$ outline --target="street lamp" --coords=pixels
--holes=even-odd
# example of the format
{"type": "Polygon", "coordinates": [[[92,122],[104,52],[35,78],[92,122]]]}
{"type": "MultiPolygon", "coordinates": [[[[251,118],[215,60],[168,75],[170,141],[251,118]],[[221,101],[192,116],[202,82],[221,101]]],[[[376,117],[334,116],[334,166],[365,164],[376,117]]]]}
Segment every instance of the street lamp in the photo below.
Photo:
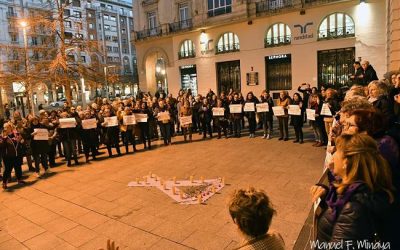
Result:
{"type": "Polygon", "coordinates": [[[29,112],[33,114],[34,116],[34,107],[32,95],[32,89],[30,85],[31,85],[29,79],[29,61],[28,46],[26,29],[28,26],[28,25],[27,21],[23,20],[22,19],[19,23],[19,24],[23,30],[24,43],[25,55],[25,66],[26,80],[25,84],[26,86],[27,96],[28,108],[29,112]]]}

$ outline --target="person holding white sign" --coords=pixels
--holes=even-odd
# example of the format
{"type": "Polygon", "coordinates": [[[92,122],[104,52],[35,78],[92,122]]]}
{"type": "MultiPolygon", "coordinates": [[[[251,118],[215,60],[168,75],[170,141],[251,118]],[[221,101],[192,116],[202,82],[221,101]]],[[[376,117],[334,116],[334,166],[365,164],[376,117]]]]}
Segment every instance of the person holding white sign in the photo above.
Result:
{"type": "Polygon", "coordinates": [[[164,141],[164,145],[172,145],[171,138],[171,125],[170,121],[171,119],[169,115],[168,119],[165,114],[170,114],[170,109],[165,104],[163,100],[160,100],[158,109],[157,107],[155,113],[158,120],[158,124],[160,128],[162,136],[164,141]],[[164,118],[166,119],[162,118],[164,120],[160,120],[160,117],[166,117],[164,118]]]}
{"type": "Polygon", "coordinates": [[[288,107],[291,103],[292,101],[289,95],[288,96],[288,91],[283,90],[281,91],[280,92],[280,96],[277,101],[277,105],[283,107],[284,109],[285,114],[282,116],[277,116],[279,124],[280,135],[279,140],[289,141],[288,122],[289,118],[288,111],[288,107]]]}
{"type": "Polygon", "coordinates": [[[88,110],[86,110],[82,115],[81,119],[82,121],[82,125],[85,120],[91,120],[90,124],[94,119],[95,124],[90,127],[92,128],[86,128],[82,126],[82,128],[80,132],[83,146],[83,150],[85,155],[86,162],[89,162],[89,156],[91,151],[93,161],[94,160],[96,160],[97,149],[96,149],[98,142],[97,121],[95,114],[93,114],[88,110]]]}
{"type": "Polygon", "coordinates": [[[265,139],[270,139],[272,138],[273,126],[273,112],[272,107],[274,106],[274,102],[272,96],[271,98],[269,90],[265,90],[262,92],[261,99],[261,103],[266,103],[268,106],[268,112],[263,112],[261,113],[261,117],[263,128],[264,134],[262,138],[265,139]]]}
{"type": "Polygon", "coordinates": [[[119,130],[118,126],[109,126],[108,122],[103,118],[112,117],[117,117],[111,112],[110,108],[106,107],[104,110],[101,124],[102,126],[104,137],[104,143],[107,147],[107,149],[109,157],[113,157],[112,148],[115,147],[117,152],[118,156],[121,156],[120,148],[119,143],[119,130]]]}
{"type": "Polygon", "coordinates": [[[148,119],[147,118],[146,122],[138,122],[139,130],[140,128],[141,141],[143,142],[145,150],[146,149],[151,149],[151,145],[150,126],[149,128],[151,121],[153,121],[154,120],[152,111],[148,108],[148,106],[146,102],[142,102],[141,104],[141,108],[139,110],[135,110],[135,112],[147,115],[148,119]],[[147,141],[147,145],[146,143],[147,141]]]}
{"type": "MultiPolygon", "coordinates": [[[[123,111],[119,111],[118,114],[118,118],[120,122],[120,126],[121,136],[123,142],[126,150],[126,154],[130,153],[129,152],[129,144],[131,144],[133,148],[133,152],[137,151],[136,147],[135,136],[135,125],[131,124],[128,125],[124,124],[123,119],[124,121],[124,116],[130,116],[133,114],[131,109],[129,107],[125,107],[123,111]]],[[[135,108],[139,109],[141,107],[135,107],[135,108]]]]}
{"type": "Polygon", "coordinates": [[[217,101],[216,108],[223,109],[224,111],[224,115],[222,116],[214,116],[213,119],[213,123],[215,126],[217,130],[218,136],[217,138],[220,139],[221,137],[221,132],[223,132],[226,139],[228,138],[227,132],[228,120],[228,116],[229,116],[227,107],[223,107],[223,103],[222,99],[217,99],[217,101]]]}
{"type": "Polygon", "coordinates": [[[245,104],[245,116],[247,117],[249,125],[249,138],[254,138],[257,124],[256,123],[256,116],[255,107],[259,102],[259,101],[254,95],[251,91],[247,94],[245,104]],[[246,104],[249,108],[250,109],[246,109],[246,104]]]}
{"type": "MultiPolygon", "coordinates": [[[[315,120],[310,120],[310,124],[313,129],[314,134],[315,138],[315,142],[312,146],[316,147],[320,147],[324,145],[324,138],[323,133],[324,125],[322,117],[321,118],[320,113],[322,106],[323,101],[322,103],[318,94],[313,94],[310,96],[309,109],[314,110],[315,114],[315,120]]],[[[309,118],[311,117],[306,117],[309,118]]]]}
{"type": "Polygon", "coordinates": [[[207,132],[210,136],[211,139],[212,137],[212,128],[211,124],[212,118],[212,106],[208,103],[208,99],[204,97],[203,102],[203,103],[199,111],[200,117],[201,123],[202,121],[203,135],[203,139],[206,139],[207,132]]]}
{"type": "Polygon", "coordinates": [[[36,170],[36,176],[40,178],[40,164],[41,164],[46,173],[50,172],[48,165],[48,153],[50,148],[49,141],[47,140],[34,140],[34,136],[36,135],[35,129],[49,129],[49,126],[47,126],[39,122],[39,117],[35,116],[31,119],[31,123],[28,129],[29,133],[30,134],[32,139],[31,141],[31,145],[32,153],[36,170]]]}
{"type": "MultiPolygon", "coordinates": [[[[192,109],[191,109],[189,101],[182,98],[180,104],[181,102],[180,112],[179,117],[190,117],[190,120],[193,120],[191,119],[192,115],[192,109]]],[[[183,136],[184,134],[184,140],[186,143],[187,139],[187,134],[189,134],[189,142],[192,142],[192,124],[189,124],[185,125],[181,125],[183,136]]]]}
{"type": "MultiPolygon", "coordinates": [[[[242,126],[241,122],[242,118],[242,113],[234,113],[230,112],[231,114],[232,121],[233,125],[234,137],[240,138],[241,136],[241,132],[242,126]]],[[[238,93],[235,93],[233,97],[233,99],[230,104],[238,104],[242,105],[242,100],[239,99],[239,97],[238,93]]]]}
{"type": "MultiPolygon", "coordinates": [[[[64,128],[59,127],[57,128],[57,132],[59,135],[60,140],[62,143],[64,152],[67,162],[67,166],[70,167],[72,158],[73,156],[75,163],[75,165],[79,165],[78,157],[76,147],[77,149],[77,142],[78,132],[76,127],[72,127],[64,128]]],[[[61,119],[62,118],[72,118],[71,115],[66,112],[64,112],[60,114],[61,119]]]]}
{"type": "Polygon", "coordinates": [[[291,105],[297,105],[300,110],[300,115],[291,115],[291,124],[293,125],[295,132],[296,139],[292,142],[294,143],[298,143],[303,144],[303,133],[302,129],[303,125],[303,118],[304,114],[303,109],[303,101],[301,97],[298,93],[295,93],[293,96],[293,101],[291,105]]]}

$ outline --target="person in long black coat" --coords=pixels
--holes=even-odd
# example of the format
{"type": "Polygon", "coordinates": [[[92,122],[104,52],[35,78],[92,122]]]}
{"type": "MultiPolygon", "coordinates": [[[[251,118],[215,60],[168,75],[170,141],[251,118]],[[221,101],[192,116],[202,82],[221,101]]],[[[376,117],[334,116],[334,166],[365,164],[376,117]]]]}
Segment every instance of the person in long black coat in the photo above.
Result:
{"type": "Polygon", "coordinates": [[[28,132],[31,137],[31,146],[32,154],[34,159],[34,163],[36,171],[37,176],[39,177],[40,173],[40,163],[44,169],[46,173],[50,172],[48,165],[48,153],[50,148],[49,143],[49,141],[45,140],[34,140],[34,137],[36,133],[34,130],[37,129],[49,129],[51,128],[47,125],[46,125],[41,122],[39,122],[39,118],[36,116],[32,118],[28,132]]]}
{"type": "Polygon", "coordinates": [[[303,101],[301,97],[298,93],[295,93],[293,96],[293,101],[291,105],[297,105],[299,106],[301,111],[301,115],[291,115],[291,124],[293,125],[295,132],[296,139],[295,139],[294,143],[300,142],[301,145],[303,142],[303,133],[302,129],[303,125],[303,120],[304,112],[303,105],[303,101]]]}
{"type": "Polygon", "coordinates": [[[76,117],[72,117],[72,114],[65,112],[64,112],[60,114],[60,118],[74,118],[76,122],[76,127],[68,128],[63,128],[59,125],[57,129],[57,133],[62,144],[65,157],[66,157],[67,163],[68,168],[69,167],[73,164],[71,164],[72,156],[76,165],[79,165],[78,157],[76,148],[77,140],[77,134],[80,127],[81,126],[80,121],[81,120],[76,117]]]}
{"type": "Polygon", "coordinates": [[[141,139],[144,145],[144,148],[150,150],[151,148],[151,139],[150,132],[149,121],[151,121],[154,119],[152,110],[149,109],[146,102],[142,102],[141,107],[141,108],[138,113],[142,114],[146,114],[148,118],[147,121],[148,122],[137,122],[137,126],[138,125],[140,129],[141,139]],[[147,145],[146,143],[147,141],[147,145]]]}
{"type": "MultiPolygon", "coordinates": [[[[95,128],[90,129],[86,129],[82,126],[80,126],[80,133],[83,145],[83,149],[85,156],[86,162],[90,162],[89,157],[91,151],[92,154],[92,160],[96,160],[98,137],[97,127],[95,128]]],[[[92,111],[86,110],[83,114],[82,112],[81,120],[96,119],[96,120],[98,124],[98,120],[97,120],[95,115],[90,112],[92,111]]]]}
{"type": "Polygon", "coordinates": [[[221,137],[221,133],[222,131],[226,139],[228,138],[227,129],[228,125],[229,113],[229,107],[225,106],[227,105],[224,106],[224,103],[222,99],[217,99],[216,108],[224,108],[224,115],[222,116],[213,116],[213,121],[217,130],[218,136],[217,138],[220,139],[221,137]]]}
{"type": "Polygon", "coordinates": [[[272,138],[273,128],[273,111],[272,107],[274,106],[274,102],[268,90],[264,90],[262,93],[261,98],[261,103],[267,103],[269,108],[267,112],[262,112],[261,114],[261,118],[264,132],[263,139],[268,139],[268,140],[272,138]]]}
{"type": "Polygon", "coordinates": [[[107,152],[108,150],[109,157],[113,157],[112,150],[113,146],[114,148],[115,146],[118,156],[121,156],[120,148],[119,143],[119,127],[117,126],[108,127],[106,122],[104,121],[104,117],[109,117],[116,116],[111,112],[110,108],[106,107],[104,110],[101,121],[102,129],[104,136],[104,143],[107,147],[107,152]]]}
{"type": "Polygon", "coordinates": [[[202,106],[200,108],[199,112],[200,118],[202,125],[203,135],[203,139],[205,139],[207,134],[208,133],[211,139],[212,137],[212,128],[211,124],[212,118],[212,107],[209,103],[207,98],[205,98],[204,97],[202,106]]]}
{"type": "MultiPolygon", "coordinates": [[[[252,111],[250,112],[245,112],[245,116],[247,117],[249,125],[249,131],[250,135],[249,136],[250,138],[254,138],[257,124],[256,123],[256,111],[252,111]]],[[[259,100],[254,96],[253,92],[249,92],[246,97],[246,99],[245,103],[252,103],[254,106],[259,103],[259,100]]]]}

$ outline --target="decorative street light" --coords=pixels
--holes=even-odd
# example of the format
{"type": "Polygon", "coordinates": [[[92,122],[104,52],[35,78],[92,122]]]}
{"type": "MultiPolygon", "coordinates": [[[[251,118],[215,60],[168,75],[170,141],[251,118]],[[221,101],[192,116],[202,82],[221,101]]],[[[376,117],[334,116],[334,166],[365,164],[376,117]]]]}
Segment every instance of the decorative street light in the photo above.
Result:
{"type": "Polygon", "coordinates": [[[20,20],[19,24],[23,30],[24,43],[25,57],[25,68],[26,78],[25,82],[27,95],[28,109],[30,113],[34,115],[34,105],[32,95],[32,90],[29,78],[29,61],[28,46],[26,29],[28,26],[28,22],[24,20],[20,20]]]}
{"type": "Polygon", "coordinates": [[[114,68],[117,66],[113,65],[109,65],[111,66],[104,66],[104,74],[105,78],[106,90],[106,98],[109,99],[109,88],[108,81],[107,76],[108,78],[107,74],[108,70],[106,69],[110,68],[114,68]]]}

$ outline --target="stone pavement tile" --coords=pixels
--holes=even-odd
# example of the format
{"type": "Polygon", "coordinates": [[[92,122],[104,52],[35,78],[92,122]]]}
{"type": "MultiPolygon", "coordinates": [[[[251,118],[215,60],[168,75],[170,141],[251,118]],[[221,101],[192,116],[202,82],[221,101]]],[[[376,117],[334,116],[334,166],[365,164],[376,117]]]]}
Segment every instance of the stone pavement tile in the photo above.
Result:
{"type": "Polygon", "coordinates": [[[33,203],[30,203],[30,204],[26,206],[19,209],[13,210],[15,211],[20,215],[24,217],[26,217],[34,213],[40,212],[41,211],[46,209],[42,207],[33,203]]]}
{"type": "Polygon", "coordinates": [[[73,219],[86,214],[90,212],[91,211],[87,209],[78,205],[72,204],[69,203],[65,208],[63,211],[57,212],[59,214],[67,218],[72,220],[73,219]]]}
{"type": "Polygon", "coordinates": [[[93,230],[97,233],[116,240],[121,240],[123,237],[125,235],[132,230],[132,227],[121,222],[113,220],[110,220],[94,228],[93,230]]]}
{"type": "Polygon", "coordinates": [[[275,231],[281,234],[285,242],[286,248],[288,249],[292,249],[298,236],[303,224],[295,224],[295,223],[282,220],[275,218],[272,222],[271,227],[271,231],[275,231]]]}
{"type": "Polygon", "coordinates": [[[83,194],[70,200],[73,203],[77,205],[83,206],[85,207],[90,204],[100,200],[100,199],[94,196],[90,195],[83,194]]]}
{"type": "Polygon", "coordinates": [[[4,220],[17,215],[17,213],[10,209],[6,207],[1,204],[0,207],[0,221],[4,220]]]}
{"type": "Polygon", "coordinates": [[[206,231],[210,233],[216,234],[220,229],[221,227],[221,222],[222,221],[213,219],[212,217],[206,214],[200,214],[191,218],[187,221],[181,224],[187,228],[193,228],[197,230],[206,231]]]}
{"type": "Polygon", "coordinates": [[[153,230],[152,233],[159,235],[165,238],[170,239],[173,241],[177,242],[181,242],[195,232],[195,229],[190,227],[189,228],[181,225],[181,224],[168,221],[162,224],[153,230]]]}
{"type": "Polygon", "coordinates": [[[16,194],[20,197],[25,198],[29,200],[33,198],[33,197],[37,197],[37,196],[42,194],[42,192],[41,191],[36,189],[31,186],[28,186],[21,189],[14,193],[16,194]]]}
{"type": "Polygon", "coordinates": [[[201,231],[196,231],[183,241],[182,244],[198,249],[222,249],[226,248],[229,244],[231,244],[232,239],[220,236],[216,238],[215,234],[210,233],[201,231]]]}
{"type": "Polygon", "coordinates": [[[188,247],[172,241],[165,239],[161,239],[161,240],[157,242],[153,245],[148,248],[154,250],[167,249],[180,250],[184,250],[193,249],[188,247]]]}
{"type": "Polygon", "coordinates": [[[114,219],[119,220],[122,218],[129,216],[133,213],[136,212],[130,208],[125,207],[125,206],[122,205],[117,207],[116,208],[111,210],[106,213],[106,216],[111,218],[114,219]]]}
{"type": "Polygon", "coordinates": [[[95,211],[102,214],[106,215],[108,211],[109,211],[118,207],[118,204],[112,202],[106,201],[99,199],[96,202],[86,205],[87,208],[95,211]]]}
{"type": "Polygon", "coordinates": [[[112,202],[113,201],[117,199],[122,197],[127,194],[129,190],[127,189],[123,190],[106,190],[96,195],[96,197],[97,197],[104,200],[112,202]]]}
{"type": "MultiPolygon", "coordinates": [[[[113,239],[111,239],[105,236],[100,235],[98,236],[97,236],[88,242],[78,248],[81,250],[91,250],[106,249],[107,245],[107,240],[109,240],[113,241],[113,239]]],[[[115,246],[117,246],[121,249],[123,249],[127,247],[124,245],[119,241],[115,241],[114,240],[115,246]]]]}
{"type": "Polygon", "coordinates": [[[71,200],[82,195],[82,193],[74,190],[66,190],[66,191],[59,193],[55,194],[55,196],[64,200],[71,200]]]}
{"type": "Polygon", "coordinates": [[[54,184],[50,182],[48,182],[45,180],[41,180],[36,183],[35,182],[35,187],[36,189],[45,193],[48,193],[48,191],[58,187],[54,184]]]}
{"type": "Polygon", "coordinates": [[[61,216],[44,208],[41,208],[40,210],[33,212],[35,213],[30,213],[26,215],[24,215],[24,219],[25,218],[36,224],[40,226],[45,224],[55,219],[60,217],[61,216]]]}
{"type": "Polygon", "coordinates": [[[138,199],[136,195],[131,193],[126,194],[126,195],[115,200],[114,202],[129,208],[132,210],[137,211],[144,207],[143,205],[144,201],[142,199],[138,199]]]}
{"type": "Polygon", "coordinates": [[[35,250],[60,249],[67,250],[72,249],[76,249],[75,247],[69,244],[63,240],[52,234],[48,232],[45,232],[31,239],[24,242],[25,247],[26,246],[30,249],[35,250]]]}
{"type": "Polygon", "coordinates": [[[19,210],[27,207],[31,205],[32,203],[32,202],[24,198],[20,198],[10,202],[4,202],[3,205],[10,209],[14,211],[18,211],[19,210]]]}
{"type": "Polygon", "coordinates": [[[130,249],[144,249],[149,247],[153,245],[157,242],[161,240],[161,237],[145,232],[134,228],[131,230],[126,234],[124,234],[121,243],[125,245],[130,249]]]}
{"type": "Polygon", "coordinates": [[[34,197],[31,197],[30,200],[34,203],[41,206],[46,206],[44,205],[50,204],[55,201],[58,200],[57,198],[48,194],[44,193],[40,193],[40,194],[34,197]]]}
{"type": "Polygon", "coordinates": [[[92,186],[89,186],[81,190],[83,193],[87,193],[86,194],[95,196],[103,192],[108,188],[106,187],[102,187],[94,185],[90,185],[92,186]]]}
{"type": "Polygon", "coordinates": [[[75,227],[79,225],[78,224],[68,219],[63,217],[59,217],[59,218],[53,220],[47,223],[42,226],[44,228],[48,231],[56,235],[58,235],[75,227]]]}
{"type": "Polygon", "coordinates": [[[7,203],[20,199],[20,198],[22,198],[17,195],[14,194],[16,193],[4,191],[2,192],[1,193],[0,198],[0,202],[4,204],[7,203]]]}
{"type": "Polygon", "coordinates": [[[168,222],[165,220],[149,214],[137,213],[135,213],[120,219],[118,220],[135,227],[139,228],[145,231],[152,231],[156,228],[162,224],[168,222]]]}
{"type": "Polygon", "coordinates": [[[27,250],[28,248],[22,244],[17,240],[16,239],[13,239],[6,241],[0,244],[0,249],[11,250],[27,250]]]}
{"type": "Polygon", "coordinates": [[[44,229],[31,222],[20,216],[16,216],[9,218],[6,220],[6,224],[4,228],[11,236],[21,242],[22,242],[42,233],[45,231],[44,229]]]}
{"type": "Polygon", "coordinates": [[[0,229],[0,244],[11,239],[13,239],[11,235],[7,234],[9,233],[4,230],[0,229]]]}
{"type": "Polygon", "coordinates": [[[70,244],[76,247],[79,247],[84,244],[88,242],[97,236],[97,233],[85,227],[78,225],[78,226],[60,234],[59,235],[60,239],[61,238],[70,244]]]}
{"type": "Polygon", "coordinates": [[[102,215],[95,212],[89,212],[84,215],[74,218],[72,218],[72,220],[90,229],[92,229],[110,220],[111,219],[107,217],[102,215]]]}

